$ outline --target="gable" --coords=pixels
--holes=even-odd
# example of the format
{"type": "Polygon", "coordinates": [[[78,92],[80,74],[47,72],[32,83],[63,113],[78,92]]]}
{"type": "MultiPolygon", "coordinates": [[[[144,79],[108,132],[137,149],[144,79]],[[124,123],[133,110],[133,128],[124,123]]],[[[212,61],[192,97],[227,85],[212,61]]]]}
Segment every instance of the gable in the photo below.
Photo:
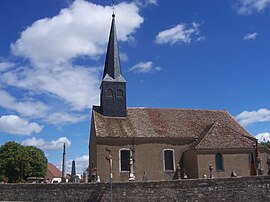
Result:
{"type": "Polygon", "coordinates": [[[217,122],[213,124],[213,125],[210,129],[202,138],[198,139],[197,143],[195,143],[195,149],[234,149],[239,148],[253,148],[255,143],[255,141],[247,137],[240,134],[236,131],[232,129],[225,125],[221,124],[217,122]]]}

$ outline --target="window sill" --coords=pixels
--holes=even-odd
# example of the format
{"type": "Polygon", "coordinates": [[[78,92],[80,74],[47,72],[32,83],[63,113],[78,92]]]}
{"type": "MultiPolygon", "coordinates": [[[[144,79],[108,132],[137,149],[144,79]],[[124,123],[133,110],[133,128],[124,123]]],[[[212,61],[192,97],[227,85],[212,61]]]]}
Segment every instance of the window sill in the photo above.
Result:
{"type": "Polygon", "coordinates": [[[175,172],[175,170],[164,170],[164,172],[175,172]]]}

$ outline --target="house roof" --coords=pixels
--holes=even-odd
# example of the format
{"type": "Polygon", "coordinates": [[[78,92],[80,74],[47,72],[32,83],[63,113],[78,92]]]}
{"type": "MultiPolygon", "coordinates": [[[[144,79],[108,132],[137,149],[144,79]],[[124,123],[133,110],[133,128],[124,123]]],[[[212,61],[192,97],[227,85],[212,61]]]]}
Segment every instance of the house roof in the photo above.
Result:
{"type": "Polygon", "coordinates": [[[53,177],[61,178],[62,174],[60,170],[53,164],[52,163],[48,163],[46,177],[45,177],[46,179],[55,178],[53,177]]]}
{"type": "Polygon", "coordinates": [[[244,136],[237,131],[236,131],[225,125],[220,124],[219,122],[215,122],[205,135],[203,135],[196,141],[194,143],[191,147],[191,148],[200,149],[225,149],[246,148],[251,148],[255,147],[254,142],[255,144],[254,140],[251,140],[251,139],[244,136]]]}
{"type": "Polygon", "coordinates": [[[152,108],[127,108],[127,117],[123,118],[102,116],[100,107],[94,105],[93,110],[93,119],[96,132],[96,137],[114,137],[131,138],[135,137],[142,138],[191,138],[196,139],[207,133],[214,123],[218,122],[240,135],[255,139],[254,137],[239,124],[234,119],[226,110],[196,110],[192,109],[152,108]]]}

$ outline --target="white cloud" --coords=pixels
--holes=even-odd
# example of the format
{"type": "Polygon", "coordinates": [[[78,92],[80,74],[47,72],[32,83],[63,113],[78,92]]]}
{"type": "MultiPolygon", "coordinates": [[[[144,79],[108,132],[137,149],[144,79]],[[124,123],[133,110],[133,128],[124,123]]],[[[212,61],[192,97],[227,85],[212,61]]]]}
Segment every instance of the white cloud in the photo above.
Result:
{"type": "Polygon", "coordinates": [[[21,101],[17,101],[17,99],[9,94],[9,93],[5,91],[0,89],[0,106],[7,109],[15,111],[25,116],[38,117],[44,116],[49,109],[49,107],[44,104],[45,103],[39,101],[37,102],[21,101]]]}
{"type": "Polygon", "coordinates": [[[257,12],[261,12],[265,10],[266,8],[270,6],[270,0],[237,0],[236,7],[238,14],[243,15],[248,15],[257,12]]]}
{"type": "Polygon", "coordinates": [[[80,157],[77,157],[76,160],[78,162],[82,162],[89,161],[89,155],[84,155],[80,157]]]}
{"type": "Polygon", "coordinates": [[[6,115],[0,117],[0,132],[5,132],[10,134],[21,135],[29,135],[33,133],[38,133],[42,130],[43,126],[41,126],[38,124],[34,122],[30,123],[26,120],[19,117],[15,115],[6,115]]]}
{"type": "Polygon", "coordinates": [[[149,4],[152,4],[157,5],[157,0],[147,0],[148,5],[149,4]]]}
{"type": "Polygon", "coordinates": [[[56,113],[49,114],[47,118],[46,119],[47,122],[57,125],[55,124],[76,123],[77,123],[86,119],[87,117],[86,115],[70,114],[63,112],[54,112],[56,113]]]}
{"type": "MultiPolygon", "coordinates": [[[[80,56],[88,56],[94,58],[99,55],[104,53],[107,44],[109,28],[110,26],[112,9],[108,6],[103,7],[84,0],[75,0],[69,8],[62,9],[58,15],[52,18],[45,18],[37,21],[21,33],[21,38],[11,45],[12,52],[16,55],[28,58],[35,64],[41,66],[48,64],[58,64],[80,56]]],[[[127,3],[123,2],[115,6],[117,18],[116,22],[118,33],[118,39],[121,41],[127,41],[130,36],[140,25],[143,22],[143,18],[138,14],[139,8],[133,3],[127,3]]]]}
{"type": "Polygon", "coordinates": [[[0,72],[3,72],[15,66],[15,63],[9,62],[0,62],[0,72]]]}
{"type": "Polygon", "coordinates": [[[270,120],[270,110],[264,109],[260,109],[256,111],[245,111],[236,116],[236,118],[242,125],[246,126],[253,123],[262,122],[269,122],[270,120]]]}
{"type": "Polygon", "coordinates": [[[149,62],[140,62],[136,64],[128,70],[131,71],[138,73],[148,73],[157,71],[161,71],[163,69],[160,67],[155,67],[153,62],[151,61],[147,61],[149,62]]]}
{"type": "MultiPolygon", "coordinates": [[[[89,155],[82,155],[84,156],[76,157],[75,159],[76,169],[76,173],[79,174],[83,174],[83,171],[88,167],[89,161],[89,155]]],[[[71,170],[72,160],[68,160],[67,163],[67,171],[68,169],[71,173],[71,170]]]]}
{"type": "Polygon", "coordinates": [[[268,132],[264,132],[266,133],[260,133],[255,136],[258,140],[259,143],[264,142],[269,142],[270,140],[270,133],[268,132]]]}
{"type": "MultiPolygon", "coordinates": [[[[84,170],[88,167],[89,161],[89,155],[84,155],[77,157],[74,159],[69,159],[66,163],[67,170],[66,171],[67,173],[71,173],[72,167],[72,161],[74,160],[75,162],[76,174],[81,175],[82,175],[84,170]]],[[[57,163],[57,164],[61,170],[61,165],[62,163],[61,162],[57,163]]]]}
{"type": "Polygon", "coordinates": [[[78,173],[82,174],[84,170],[88,167],[89,163],[89,155],[82,155],[84,156],[77,157],[75,160],[77,168],[77,173],[78,173]]]}
{"type": "Polygon", "coordinates": [[[158,44],[170,44],[172,45],[178,43],[190,43],[193,39],[196,40],[201,40],[202,38],[203,37],[199,36],[199,26],[201,26],[197,23],[194,22],[189,25],[187,24],[181,23],[170,29],[169,29],[159,32],[155,39],[155,42],[158,44]]]}
{"type": "Polygon", "coordinates": [[[42,102],[38,101],[34,102],[35,101],[28,102],[30,101],[19,101],[14,97],[12,96],[7,92],[3,90],[0,90],[0,106],[6,109],[14,111],[24,116],[32,118],[37,118],[42,119],[47,122],[55,125],[60,124],[73,123],[77,123],[86,119],[88,115],[76,114],[77,113],[58,112],[52,111],[51,108],[46,105],[42,102]]]}
{"type": "Polygon", "coordinates": [[[256,38],[258,34],[259,33],[253,32],[255,33],[250,33],[246,34],[243,38],[243,40],[249,40],[256,39],[256,38]]]}
{"type": "Polygon", "coordinates": [[[157,0],[135,0],[135,2],[138,6],[143,7],[145,7],[149,5],[156,5],[157,7],[158,3],[157,5],[157,0]]]}
{"type": "Polygon", "coordinates": [[[121,62],[127,62],[129,59],[127,54],[123,53],[120,52],[120,58],[121,62]]]}
{"type": "Polygon", "coordinates": [[[22,145],[29,146],[34,146],[44,150],[61,150],[63,148],[63,144],[66,143],[66,145],[68,148],[71,144],[71,141],[66,137],[61,137],[56,140],[51,140],[53,141],[48,142],[43,139],[37,139],[34,137],[31,138],[23,141],[22,140],[22,145]]]}
{"type": "MultiPolygon", "coordinates": [[[[99,104],[100,67],[80,66],[76,65],[76,59],[82,56],[85,58],[95,59],[105,53],[111,21],[112,8],[107,6],[100,6],[84,0],[75,0],[68,8],[62,9],[58,15],[52,18],[46,18],[38,20],[28,27],[22,32],[20,37],[15,43],[11,44],[11,50],[14,55],[30,59],[30,63],[26,66],[7,69],[7,64],[3,65],[7,71],[1,75],[0,85],[16,87],[23,90],[23,97],[29,97],[29,93],[37,94],[36,99],[46,96],[46,100],[53,100],[62,102],[71,111],[81,111],[89,108],[94,104],[99,104]]],[[[124,2],[115,6],[116,20],[118,35],[118,40],[128,42],[134,39],[132,35],[144,20],[139,14],[139,7],[134,3],[128,3],[124,2]]],[[[14,110],[26,116],[36,115],[36,113],[48,114],[48,110],[43,102],[22,102],[9,95],[5,94],[6,101],[0,101],[0,105],[5,108],[14,110]],[[35,106],[31,112],[31,106],[35,106]],[[8,100],[13,102],[8,104],[8,100]]],[[[61,117],[66,122],[74,123],[84,119],[82,116],[72,114],[55,112],[54,102],[47,103],[53,113],[47,120],[55,122],[56,117],[61,117]]],[[[129,59],[124,54],[123,59],[129,59]]]]}
{"type": "Polygon", "coordinates": [[[67,64],[63,66],[56,66],[52,69],[39,69],[26,68],[19,71],[11,71],[6,73],[2,75],[2,81],[9,85],[37,92],[45,93],[47,96],[54,95],[54,97],[64,101],[70,105],[77,110],[88,108],[93,104],[97,104],[98,102],[99,88],[98,90],[99,82],[99,73],[97,68],[88,68],[67,64]]]}

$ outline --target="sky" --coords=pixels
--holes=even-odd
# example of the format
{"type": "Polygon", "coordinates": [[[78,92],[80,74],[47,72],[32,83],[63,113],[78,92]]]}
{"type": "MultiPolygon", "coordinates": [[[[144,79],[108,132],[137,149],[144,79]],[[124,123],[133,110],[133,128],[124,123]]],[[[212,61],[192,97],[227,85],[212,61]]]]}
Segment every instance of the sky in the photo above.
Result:
{"type": "MultiPolygon", "coordinates": [[[[123,75],[127,82],[127,105],[133,107],[210,109],[215,110],[227,110],[252,134],[261,141],[270,141],[270,56],[270,0],[229,0],[225,1],[207,0],[141,0],[127,1],[115,0],[116,27],[123,75]]],[[[76,161],[77,172],[81,174],[88,164],[88,155],[89,133],[92,105],[99,105],[99,90],[104,64],[112,13],[112,1],[108,0],[0,0],[0,146],[9,141],[15,141],[24,145],[33,145],[43,150],[48,160],[61,168],[63,142],[67,143],[67,172],[70,172],[72,159],[76,161]]]]}

